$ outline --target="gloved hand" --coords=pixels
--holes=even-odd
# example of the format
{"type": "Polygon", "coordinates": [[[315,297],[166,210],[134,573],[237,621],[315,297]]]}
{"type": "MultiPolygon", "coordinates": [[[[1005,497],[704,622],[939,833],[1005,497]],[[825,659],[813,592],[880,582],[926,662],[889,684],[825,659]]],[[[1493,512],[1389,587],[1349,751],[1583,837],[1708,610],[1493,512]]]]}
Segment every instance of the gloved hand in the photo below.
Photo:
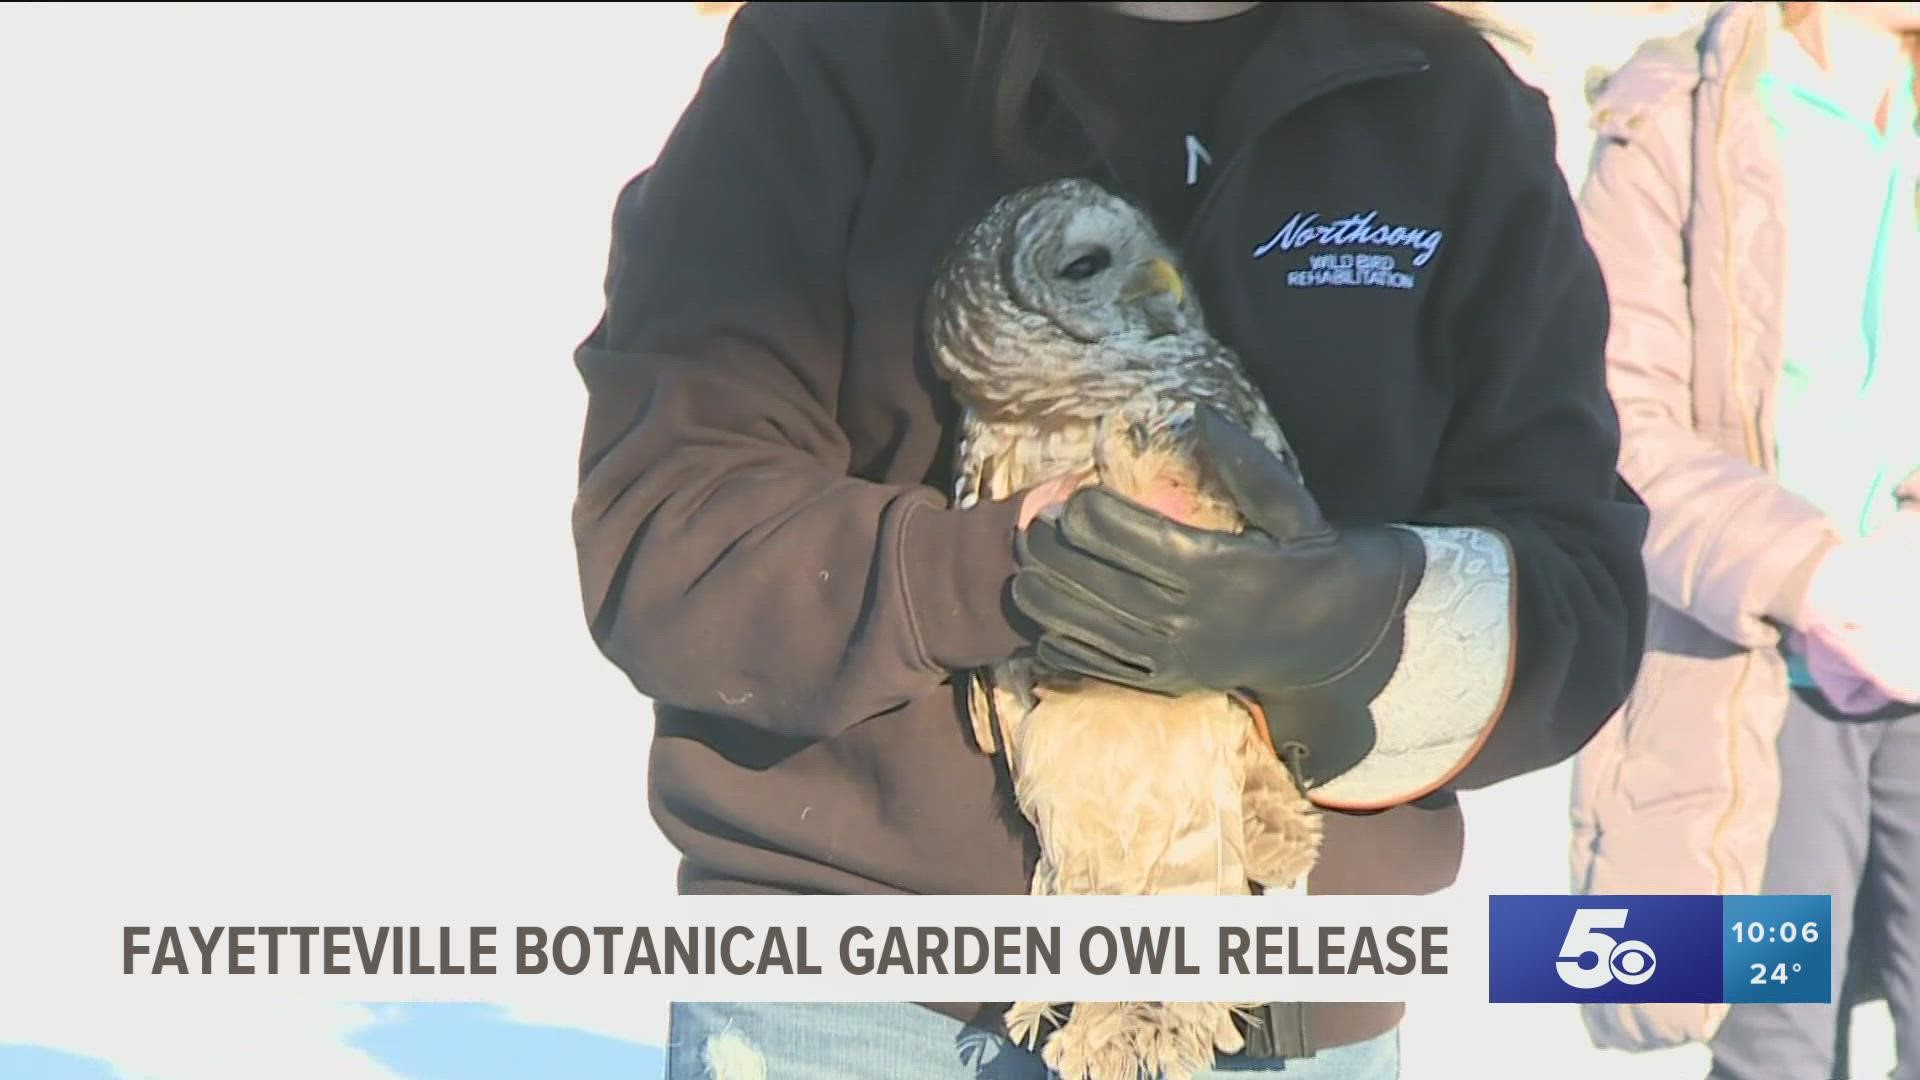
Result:
{"type": "MultiPolygon", "coordinates": [[[[1805,660],[1809,672],[1826,701],[1843,714],[1856,716],[1872,714],[1902,698],[1898,690],[1883,684],[1868,671],[1868,664],[1845,636],[1823,629],[1810,634],[1794,632],[1789,639],[1789,648],[1805,660]]],[[[1920,702],[1920,696],[1905,698],[1910,703],[1920,702]]]]}
{"type": "Polygon", "coordinates": [[[1098,487],[1077,491],[1056,517],[1036,519],[1020,537],[1012,597],[1017,608],[1040,627],[1036,658],[1052,668],[1167,694],[1204,690],[1248,693],[1262,706],[1271,737],[1303,783],[1338,776],[1362,760],[1376,743],[1368,705],[1391,677],[1398,660],[1402,611],[1422,580],[1426,552],[1416,535],[1390,526],[1332,527],[1291,467],[1238,427],[1203,409],[1197,419],[1200,446],[1249,524],[1241,535],[1191,528],[1098,487]]]}
{"type": "Polygon", "coordinates": [[[1807,659],[1809,668],[1831,701],[1848,712],[1870,712],[1889,701],[1920,703],[1920,511],[1903,510],[1868,537],[1840,544],[1824,557],[1810,582],[1801,631],[1788,645],[1807,659]]]}
{"type": "Polygon", "coordinates": [[[1805,600],[1795,628],[1807,634],[1823,628],[1841,629],[1872,620],[1878,573],[1870,558],[1874,553],[1862,539],[1848,539],[1835,544],[1820,557],[1808,582],[1805,600]]]}

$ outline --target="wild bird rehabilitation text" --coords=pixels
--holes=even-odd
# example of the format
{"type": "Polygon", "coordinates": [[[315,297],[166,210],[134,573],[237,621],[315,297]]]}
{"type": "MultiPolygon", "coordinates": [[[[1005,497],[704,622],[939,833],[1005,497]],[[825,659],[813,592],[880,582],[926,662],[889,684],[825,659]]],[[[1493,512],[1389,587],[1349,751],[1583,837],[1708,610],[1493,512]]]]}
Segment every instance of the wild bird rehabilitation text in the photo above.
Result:
{"type": "Polygon", "coordinates": [[[299,926],[123,927],[123,974],[128,975],[685,975],[1061,975],[1067,960],[1089,975],[1446,975],[1446,925],[1224,926],[1190,935],[1184,926],[1094,926],[1070,936],[1056,926],[853,926],[824,935],[806,926],[584,926],[540,927],[299,926]]]}

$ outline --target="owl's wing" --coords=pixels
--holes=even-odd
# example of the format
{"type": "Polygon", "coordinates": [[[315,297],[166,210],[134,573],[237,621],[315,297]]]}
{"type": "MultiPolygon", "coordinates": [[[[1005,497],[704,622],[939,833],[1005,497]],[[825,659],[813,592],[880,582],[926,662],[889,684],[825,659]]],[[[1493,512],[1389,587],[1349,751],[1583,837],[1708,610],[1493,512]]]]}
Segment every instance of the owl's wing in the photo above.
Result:
{"type": "Polygon", "coordinates": [[[1237,416],[1256,439],[1270,451],[1290,465],[1298,476],[1300,469],[1298,458],[1258,388],[1254,385],[1236,355],[1224,346],[1218,346],[1215,355],[1209,357],[1209,366],[1222,384],[1219,392],[1232,415],[1237,416]]]}
{"type": "Polygon", "coordinates": [[[1256,393],[1253,398],[1255,406],[1249,432],[1269,450],[1292,466],[1297,475],[1300,470],[1298,458],[1277,422],[1256,393]]]}

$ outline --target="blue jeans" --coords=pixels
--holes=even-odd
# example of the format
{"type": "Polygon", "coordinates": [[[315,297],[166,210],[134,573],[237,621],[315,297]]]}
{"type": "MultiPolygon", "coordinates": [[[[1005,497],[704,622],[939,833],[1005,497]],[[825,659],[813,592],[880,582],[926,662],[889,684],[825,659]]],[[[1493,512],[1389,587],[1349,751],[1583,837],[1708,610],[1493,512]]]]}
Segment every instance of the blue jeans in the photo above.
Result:
{"type": "MultiPolygon", "coordinates": [[[[1054,1080],[1038,1054],[919,1005],[870,1003],[679,1003],[670,1012],[667,1080],[1054,1080]]],[[[1206,1080],[1248,1080],[1259,1077],[1282,1077],[1286,1080],[1394,1080],[1399,1074],[1398,1030],[1365,1042],[1323,1050],[1311,1058],[1284,1061],[1231,1059],[1201,1076],[1206,1080]]]]}

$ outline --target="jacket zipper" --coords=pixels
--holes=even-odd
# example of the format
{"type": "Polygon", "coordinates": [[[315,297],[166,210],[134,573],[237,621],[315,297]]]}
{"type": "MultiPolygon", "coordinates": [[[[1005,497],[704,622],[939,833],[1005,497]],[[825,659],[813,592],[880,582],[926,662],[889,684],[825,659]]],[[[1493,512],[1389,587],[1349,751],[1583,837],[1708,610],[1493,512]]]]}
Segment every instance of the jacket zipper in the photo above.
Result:
{"type": "Polygon", "coordinates": [[[1270,119],[1250,133],[1216,174],[1212,184],[1190,216],[1179,243],[1180,256],[1183,262],[1189,261],[1194,243],[1219,199],[1234,174],[1260,144],[1267,132],[1293,112],[1319,98],[1350,87],[1379,79],[1419,73],[1429,70],[1430,64],[1424,60],[1397,58],[1353,67],[1332,73],[1302,88],[1293,99],[1273,111],[1270,119]]]}
{"type": "MultiPolygon", "coordinates": [[[[1727,745],[1731,792],[1729,801],[1714,828],[1709,847],[1715,875],[1715,893],[1726,894],[1727,888],[1724,852],[1725,835],[1744,799],[1743,775],[1740,763],[1741,708],[1756,660],[1754,650],[1746,650],[1727,708],[1727,745]]],[[[1735,300],[1734,205],[1724,162],[1725,132],[1729,119],[1736,77],[1752,49],[1755,32],[1750,28],[1731,66],[1721,94],[1721,117],[1715,132],[1716,179],[1724,210],[1723,237],[1724,276],[1731,301],[1735,300]]],[[[1741,362],[1739,313],[1737,303],[1729,303],[1729,339],[1730,381],[1740,412],[1749,463],[1770,473],[1761,450],[1757,418],[1747,400],[1741,362]]],[[[1710,1022],[1715,1006],[1704,1006],[1710,1022]]]]}

